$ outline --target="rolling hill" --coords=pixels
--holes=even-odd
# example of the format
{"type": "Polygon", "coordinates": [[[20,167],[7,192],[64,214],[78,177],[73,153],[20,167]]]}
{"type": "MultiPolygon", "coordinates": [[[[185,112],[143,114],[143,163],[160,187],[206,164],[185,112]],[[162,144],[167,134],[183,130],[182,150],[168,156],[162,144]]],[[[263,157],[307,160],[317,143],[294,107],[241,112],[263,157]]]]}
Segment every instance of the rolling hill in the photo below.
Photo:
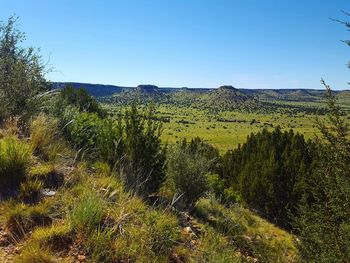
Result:
{"type": "MultiPolygon", "coordinates": [[[[95,97],[99,100],[106,103],[114,103],[123,105],[133,102],[167,104],[220,111],[232,111],[230,110],[270,112],[278,110],[294,112],[316,112],[324,106],[320,104],[324,97],[324,90],[302,89],[238,89],[232,86],[222,86],[218,88],[188,88],[160,87],[153,85],[139,85],[136,87],[128,87],[87,83],[67,82],[56,82],[52,83],[52,88],[62,88],[67,85],[77,88],[85,88],[87,92],[95,97]]],[[[348,106],[350,100],[349,91],[333,91],[341,102],[348,106]]]]}

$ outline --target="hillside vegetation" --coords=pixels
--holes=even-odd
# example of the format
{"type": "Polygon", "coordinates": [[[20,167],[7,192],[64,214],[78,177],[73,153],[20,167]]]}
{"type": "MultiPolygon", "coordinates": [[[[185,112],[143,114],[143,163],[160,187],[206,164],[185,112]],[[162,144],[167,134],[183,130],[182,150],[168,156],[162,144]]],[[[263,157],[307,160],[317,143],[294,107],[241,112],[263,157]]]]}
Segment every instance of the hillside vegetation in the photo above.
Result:
{"type": "MultiPolygon", "coordinates": [[[[255,110],[255,106],[263,111],[271,107],[288,108],[288,101],[283,104],[259,101],[251,91],[244,92],[229,86],[222,87],[215,91],[199,90],[201,97],[191,96],[193,91],[182,89],[174,93],[170,88],[165,94],[157,86],[141,85],[135,89],[125,89],[107,99],[119,104],[117,108],[105,107],[84,89],[65,86],[53,91],[45,78],[45,68],[40,56],[35,50],[22,47],[24,36],[16,27],[16,18],[12,17],[0,25],[0,106],[0,156],[0,261],[25,263],[76,262],[296,262],[350,262],[349,210],[350,180],[348,165],[350,160],[350,147],[347,113],[337,103],[337,97],[324,81],[326,105],[323,116],[316,118],[315,123],[319,136],[308,140],[301,133],[274,125],[254,126],[260,130],[252,132],[242,143],[225,152],[197,136],[185,139],[175,138],[175,142],[169,145],[162,140],[162,124],[171,122],[158,110],[167,105],[181,110],[188,107],[193,111],[206,111],[216,116],[217,123],[241,123],[226,116],[236,109],[241,113],[255,110]]],[[[288,96],[309,96],[309,92],[291,91],[288,96]]],[[[183,118],[177,124],[194,125],[183,118]]],[[[269,92],[271,96],[279,96],[280,92],[269,92]]],[[[249,125],[261,122],[254,118],[249,125]]]]}

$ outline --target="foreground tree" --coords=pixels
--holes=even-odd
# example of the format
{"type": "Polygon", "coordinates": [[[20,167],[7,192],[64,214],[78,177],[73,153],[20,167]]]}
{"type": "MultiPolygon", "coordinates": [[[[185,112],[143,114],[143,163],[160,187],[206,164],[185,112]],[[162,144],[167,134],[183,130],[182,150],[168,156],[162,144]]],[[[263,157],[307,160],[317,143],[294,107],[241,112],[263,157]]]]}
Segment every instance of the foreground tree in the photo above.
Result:
{"type": "Polygon", "coordinates": [[[299,248],[302,257],[305,262],[350,262],[350,171],[349,167],[350,161],[350,143],[347,123],[341,116],[341,110],[336,104],[336,100],[329,87],[323,82],[327,90],[327,98],[329,110],[329,115],[328,122],[317,121],[321,135],[317,140],[317,146],[316,167],[312,176],[308,179],[302,204],[300,206],[300,216],[296,221],[296,228],[299,232],[300,243],[299,248]]]}
{"type": "MultiPolygon", "coordinates": [[[[295,225],[300,239],[299,248],[303,261],[308,262],[350,262],[350,152],[349,125],[340,108],[336,103],[336,98],[327,84],[322,79],[322,83],[326,89],[326,97],[329,111],[327,122],[323,121],[317,120],[318,127],[321,135],[317,140],[317,146],[316,167],[312,175],[307,181],[303,201],[300,206],[300,215],[296,220],[295,225]]],[[[350,28],[350,23],[346,22],[342,22],[349,30],[350,28]]],[[[344,41],[349,45],[350,41],[344,41]]]]}
{"type": "Polygon", "coordinates": [[[25,34],[16,28],[17,17],[11,16],[6,23],[0,22],[0,94],[1,108],[0,117],[4,118],[8,115],[21,115],[31,110],[35,104],[33,101],[36,97],[36,96],[44,91],[48,90],[49,86],[45,78],[45,66],[42,61],[41,57],[33,47],[25,48],[21,46],[21,45],[25,39],[25,34]]]}

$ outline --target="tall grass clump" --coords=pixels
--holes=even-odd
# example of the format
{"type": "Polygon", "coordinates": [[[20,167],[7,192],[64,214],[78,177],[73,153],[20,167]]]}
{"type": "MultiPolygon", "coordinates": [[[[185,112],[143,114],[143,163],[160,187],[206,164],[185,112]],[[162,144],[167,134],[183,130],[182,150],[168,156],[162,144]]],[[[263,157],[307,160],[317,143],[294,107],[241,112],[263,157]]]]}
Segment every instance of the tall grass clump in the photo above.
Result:
{"type": "Polygon", "coordinates": [[[257,261],[242,260],[241,254],[237,251],[239,251],[228,237],[216,231],[212,228],[208,226],[204,226],[204,232],[201,238],[197,248],[191,256],[190,262],[199,262],[222,263],[230,262],[234,263],[251,262],[255,262],[257,261]]]}
{"type": "Polygon", "coordinates": [[[67,153],[67,148],[64,142],[61,138],[59,134],[58,120],[54,118],[48,116],[44,114],[40,114],[30,123],[30,142],[33,152],[41,157],[45,160],[50,161],[55,160],[59,154],[67,153]]]}
{"type": "Polygon", "coordinates": [[[36,179],[34,180],[29,180],[25,181],[20,184],[19,193],[18,197],[25,202],[35,202],[38,200],[39,200],[41,189],[42,191],[43,185],[42,181],[36,179]]]}
{"type": "Polygon", "coordinates": [[[176,218],[170,214],[159,212],[161,211],[154,210],[149,213],[147,217],[147,223],[149,227],[148,232],[148,237],[149,235],[148,241],[150,245],[153,252],[157,254],[165,254],[169,253],[172,248],[177,242],[179,239],[179,234],[178,222],[176,218]]]}
{"type": "Polygon", "coordinates": [[[95,262],[116,262],[115,258],[115,254],[113,253],[114,247],[113,237],[115,233],[114,229],[108,228],[103,229],[99,227],[89,235],[85,243],[85,246],[87,251],[91,256],[92,260],[95,262]]]}
{"type": "Polygon", "coordinates": [[[79,233],[85,233],[89,234],[93,230],[95,229],[102,223],[104,215],[102,200],[95,195],[85,196],[75,204],[73,208],[69,214],[69,218],[72,229],[75,229],[79,233]]]}
{"type": "Polygon", "coordinates": [[[25,236],[29,232],[35,228],[39,226],[46,226],[52,224],[51,212],[49,208],[46,203],[44,203],[34,206],[29,206],[22,204],[18,204],[11,208],[10,207],[5,215],[5,226],[8,232],[13,240],[18,240],[25,236]]]}
{"type": "MultiPolygon", "coordinates": [[[[0,138],[1,138],[9,136],[16,136],[20,133],[19,122],[19,118],[17,117],[8,117],[6,120],[0,121],[1,126],[0,131],[0,138]]],[[[1,108],[0,110],[1,111],[1,108]]],[[[0,114],[1,116],[1,113],[0,114]]]]}
{"type": "Polygon", "coordinates": [[[37,228],[33,233],[31,237],[32,241],[38,243],[41,248],[48,248],[53,251],[63,251],[68,250],[69,246],[72,244],[73,240],[72,230],[68,224],[64,221],[57,221],[50,226],[46,227],[37,228]]]}
{"type": "Polygon", "coordinates": [[[31,155],[31,151],[29,146],[14,136],[8,136],[10,137],[5,137],[0,140],[0,190],[5,191],[12,187],[17,187],[24,178],[27,167],[30,160],[31,155]]]}
{"type": "Polygon", "coordinates": [[[16,256],[14,262],[19,263],[54,263],[58,262],[56,258],[51,254],[53,253],[46,248],[42,248],[36,244],[30,246],[26,247],[20,255],[16,256]]]}

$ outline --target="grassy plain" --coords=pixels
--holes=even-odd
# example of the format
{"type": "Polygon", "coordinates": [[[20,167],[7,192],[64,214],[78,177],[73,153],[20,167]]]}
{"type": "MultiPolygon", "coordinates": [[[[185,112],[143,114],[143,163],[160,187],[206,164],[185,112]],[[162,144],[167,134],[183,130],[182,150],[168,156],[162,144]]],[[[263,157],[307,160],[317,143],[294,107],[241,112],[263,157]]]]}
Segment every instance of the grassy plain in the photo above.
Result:
{"type": "MultiPolygon", "coordinates": [[[[313,137],[317,134],[316,121],[317,114],[308,114],[300,112],[295,114],[285,113],[253,113],[234,111],[226,111],[214,113],[209,110],[201,109],[196,109],[189,107],[161,104],[156,107],[156,117],[163,120],[163,131],[161,137],[164,143],[173,144],[185,138],[188,140],[198,136],[218,148],[221,153],[225,153],[227,150],[236,148],[240,144],[244,143],[248,135],[253,132],[256,133],[264,128],[271,129],[275,127],[280,126],[283,130],[287,130],[291,129],[304,135],[307,139],[313,137]]],[[[118,111],[119,106],[115,105],[108,105],[108,108],[113,111],[118,111]]],[[[325,116],[319,116],[320,119],[325,118],[325,116]]]]}
{"type": "Polygon", "coordinates": [[[158,115],[163,116],[171,116],[170,122],[163,123],[163,130],[162,139],[170,144],[174,143],[179,140],[184,138],[189,139],[198,136],[204,139],[209,143],[217,147],[222,152],[235,148],[241,143],[245,142],[248,135],[253,132],[255,133],[261,130],[265,127],[271,129],[279,125],[282,129],[286,130],[293,129],[305,135],[306,138],[311,138],[316,133],[315,124],[315,115],[308,115],[299,113],[294,115],[274,114],[263,114],[235,112],[222,112],[218,114],[211,114],[202,110],[196,110],[189,108],[176,108],[173,106],[161,106],[158,110],[158,115]]]}

